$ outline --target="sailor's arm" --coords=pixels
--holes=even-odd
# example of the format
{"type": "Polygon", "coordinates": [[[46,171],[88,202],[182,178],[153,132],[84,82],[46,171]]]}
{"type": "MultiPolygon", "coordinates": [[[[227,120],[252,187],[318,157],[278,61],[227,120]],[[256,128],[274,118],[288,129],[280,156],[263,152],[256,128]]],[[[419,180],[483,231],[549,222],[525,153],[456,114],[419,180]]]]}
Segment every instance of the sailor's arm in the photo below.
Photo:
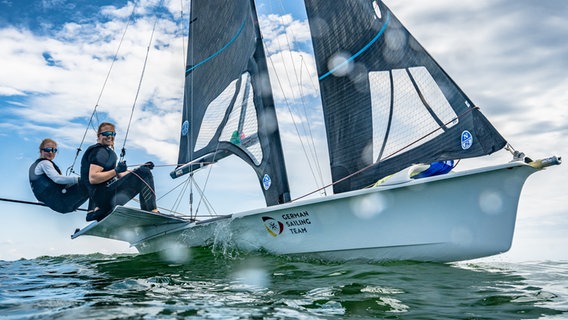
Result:
{"type": "Polygon", "coordinates": [[[98,165],[94,164],[90,164],[89,171],[89,183],[93,185],[100,184],[105,182],[115,177],[119,178],[129,173],[128,171],[117,174],[116,170],[112,169],[113,170],[103,171],[104,168],[98,165]]]}

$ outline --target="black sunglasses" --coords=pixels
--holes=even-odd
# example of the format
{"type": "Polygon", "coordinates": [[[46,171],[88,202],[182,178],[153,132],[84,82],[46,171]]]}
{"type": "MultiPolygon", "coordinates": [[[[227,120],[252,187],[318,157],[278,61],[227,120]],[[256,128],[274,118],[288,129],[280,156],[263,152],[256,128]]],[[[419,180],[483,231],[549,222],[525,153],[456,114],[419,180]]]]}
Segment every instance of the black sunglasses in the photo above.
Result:
{"type": "Polygon", "coordinates": [[[41,150],[48,153],[57,153],[58,149],[57,148],[53,148],[49,147],[50,148],[42,148],[41,150]]]}
{"type": "Polygon", "coordinates": [[[110,131],[107,131],[99,133],[101,135],[105,137],[109,137],[110,136],[114,137],[116,136],[116,132],[110,131]]]}

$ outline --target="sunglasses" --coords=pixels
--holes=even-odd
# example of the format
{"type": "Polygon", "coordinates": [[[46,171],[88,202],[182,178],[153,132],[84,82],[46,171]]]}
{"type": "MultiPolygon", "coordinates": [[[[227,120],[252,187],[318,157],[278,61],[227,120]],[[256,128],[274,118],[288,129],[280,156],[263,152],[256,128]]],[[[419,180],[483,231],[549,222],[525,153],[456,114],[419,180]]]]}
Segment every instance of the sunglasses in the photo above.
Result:
{"type": "Polygon", "coordinates": [[[57,148],[53,148],[49,147],[50,148],[42,148],[41,150],[48,153],[57,153],[58,149],[57,148]]]}
{"type": "Polygon", "coordinates": [[[109,137],[110,136],[114,137],[116,136],[116,132],[110,131],[107,131],[99,133],[101,135],[105,137],[109,137]]]}

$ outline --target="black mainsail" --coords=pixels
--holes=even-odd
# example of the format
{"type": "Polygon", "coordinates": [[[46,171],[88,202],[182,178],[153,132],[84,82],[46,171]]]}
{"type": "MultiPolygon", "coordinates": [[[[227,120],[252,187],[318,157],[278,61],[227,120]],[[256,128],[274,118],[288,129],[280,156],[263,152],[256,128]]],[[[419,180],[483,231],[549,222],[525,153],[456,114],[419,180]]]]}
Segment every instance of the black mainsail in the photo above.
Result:
{"type": "Polygon", "coordinates": [[[289,201],[289,189],[272,95],[254,2],[247,0],[208,0],[206,1],[191,1],[190,25],[185,83],[183,115],[178,163],[183,165],[171,173],[174,178],[193,171],[230,155],[235,155],[241,158],[255,170],[262,188],[268,206],[289,201]]]}
{"type": "Polygon", "coordinates": [[[305,0],[312,37],[321,91],[335,193],[359,189],[372,184],[381,178],[416,163],[427,163],[444,160],[466,158],[489,154],[503,148],[506,142],[450,77],[443,70],[381,1],[362,0],[352,1],[305,0]]]}

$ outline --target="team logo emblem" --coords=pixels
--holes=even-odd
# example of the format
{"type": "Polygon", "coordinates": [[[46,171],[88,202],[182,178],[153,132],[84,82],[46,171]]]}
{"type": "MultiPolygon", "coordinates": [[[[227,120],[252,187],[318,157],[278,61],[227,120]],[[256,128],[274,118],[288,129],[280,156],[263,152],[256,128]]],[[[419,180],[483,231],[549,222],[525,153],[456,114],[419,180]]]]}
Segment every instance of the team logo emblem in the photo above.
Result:
{"type": "Polygon", "coordinates": [[[466,130],[462,132],[461,137],[461,146],[463,150],[467,150],[468,149],[472,146],[473,142],[473,137],[471,133],[468,131],[466,130]]]}
{"type": "Polygon", "coordinates": [[[282,222],[278,221],[273,218],[265,216],[261,218],[263,219],[264,225],[267,231],[274,237],[275,237],[282,233],[284,229],[284,225],[282,222]]]}
{"type": "Polygon", "coordinates": [[[271,184],[271,179],[269,175],[267,174],[266,173],[263,177],[262,181],[264,189],[267,190],[270,188],[271,184]]]}
{"type": "Polygon", "coordinates": [[[188,120],[187,120],[183,122],[181,131],[182,135],[183,136],[187,136],[189,129],[189,124],[188,120]]]}

